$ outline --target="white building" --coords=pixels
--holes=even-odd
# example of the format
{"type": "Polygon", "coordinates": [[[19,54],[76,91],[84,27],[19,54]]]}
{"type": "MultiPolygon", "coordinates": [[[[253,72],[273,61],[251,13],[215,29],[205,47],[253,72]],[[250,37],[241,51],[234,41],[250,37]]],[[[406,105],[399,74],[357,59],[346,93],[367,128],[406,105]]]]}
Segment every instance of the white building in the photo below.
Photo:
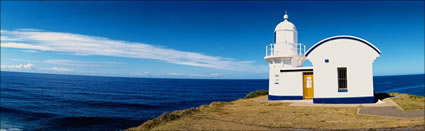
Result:
{"type": "Polygon", "coordinates": [[[288,21],[288,15],[285,13],[283,22],[279,23],[275,29],[275,42],[266,47],[266,55],[264,59],[268,61],[270,70],[269,79],[269,100],[292,100],[313,99],[313,103],[374,103],[373,79],[372,66],[373,61],[380,55],[380,51],[368,41],[352,36],[336,36],[325,39],[317,43],[305,53],[305,46],[298,42],[297,31],[295,25],[288,21]],[[306,58],[312,62],[313,67],[302,67],[306,58]]]}

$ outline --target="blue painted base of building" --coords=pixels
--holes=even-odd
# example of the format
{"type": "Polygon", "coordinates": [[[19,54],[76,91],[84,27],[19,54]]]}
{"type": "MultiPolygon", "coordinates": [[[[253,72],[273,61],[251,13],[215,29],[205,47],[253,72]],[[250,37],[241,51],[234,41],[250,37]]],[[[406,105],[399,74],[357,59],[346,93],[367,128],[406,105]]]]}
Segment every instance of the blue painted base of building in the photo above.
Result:
{"type": "Polygon", "coordinates": [[[303,96],[282,96],[268,95],[268,100],[302,100],[303,98],[303,96]]]}
{"type": "Polygon", "coordinates": [[[315,98],[313,99],[313,103],[328,104],[358,104],[371,103],[375,103],[375,101],[374,96],[370,96],[366,97],[348,97],[330,98],[315,98]]]}

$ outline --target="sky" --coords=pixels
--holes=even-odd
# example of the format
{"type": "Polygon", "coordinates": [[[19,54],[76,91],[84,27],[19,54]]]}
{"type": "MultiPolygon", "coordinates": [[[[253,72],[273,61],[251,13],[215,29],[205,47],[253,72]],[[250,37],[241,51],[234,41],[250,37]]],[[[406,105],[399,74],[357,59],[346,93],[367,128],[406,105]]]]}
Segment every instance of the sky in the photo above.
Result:
{"type": "MultiPolygon", "coordinates": [[[[185,1],[181,2],[163,1],[159,2],[143,1],[48,1],[41,2],[30,1],[1,1],[1,71],[10,71],[107,76],[170,78],[232,79],[268,79],[268,63],[264,60],[265,52],[265,46],[273,42],[273,32],[276,25],[282,21],[285,10],[288,12],[289,20],[296,25],[298,32],[298,41],[304,44],[309,48],[320,40],[337,35],[350,35],[362,38],[370,42],[380,49],[382,53],[374,62],[373,71],[375,76],[413,74],[424,73],[424,1],[387,1],[351,2],[323,1],[315,2],[305,1],[301,2],[289,1],[246,2],[238,1],[229,2],[211,1],[185,1]]],[[[310,62],[306,61],[304,66],[311,66],[310,62]]]]}

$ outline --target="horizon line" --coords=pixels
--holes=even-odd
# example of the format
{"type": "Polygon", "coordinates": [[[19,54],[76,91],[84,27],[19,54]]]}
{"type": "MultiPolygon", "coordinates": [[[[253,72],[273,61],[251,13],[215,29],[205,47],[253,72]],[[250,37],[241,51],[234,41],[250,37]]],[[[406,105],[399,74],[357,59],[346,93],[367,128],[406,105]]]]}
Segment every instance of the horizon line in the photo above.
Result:
{"type": "MultiPolygon", "coordinates": [[[[234,78],[199,78],[181,77],[146,77],[128,76],[122,76],[104,75],[98,75],[80,74],[73,74],[59,73],[41,72],[34,72],[16,71],[8,71],[0,70],[0,72],[4,72],[21,73],[39,74],[56,75],[61,75],[78,76],[97,77],[106,77],[125,78],[131,78],[154,79],[190,79],[197,80],[195,79],[201,80],[199,79],[206,80],[267,80],[270,78],[244,78],[240,79],[234,78]]],[[[375,75],[372,77],[378,77],[393,76],[397,76],[416,75],[425,75],[425,71],[424,73],[405,74],[401,74],[385,75],[375,75]]],[[[0,76],[1,78],[1,74],[0,76]]]]}

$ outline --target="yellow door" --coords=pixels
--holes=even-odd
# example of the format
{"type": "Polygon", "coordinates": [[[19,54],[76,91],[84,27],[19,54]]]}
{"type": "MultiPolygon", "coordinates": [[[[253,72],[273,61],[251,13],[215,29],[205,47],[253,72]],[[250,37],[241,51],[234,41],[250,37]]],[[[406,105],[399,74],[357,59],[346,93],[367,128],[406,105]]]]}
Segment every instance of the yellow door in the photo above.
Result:
{"type": "Polygon", "coordinates": [[[314,95],[313,84],[313,74],[311,73],[305,73],[304,76],[304,83],[303,81],[304,89],[304,99],[312,99],[314,95]]]}

